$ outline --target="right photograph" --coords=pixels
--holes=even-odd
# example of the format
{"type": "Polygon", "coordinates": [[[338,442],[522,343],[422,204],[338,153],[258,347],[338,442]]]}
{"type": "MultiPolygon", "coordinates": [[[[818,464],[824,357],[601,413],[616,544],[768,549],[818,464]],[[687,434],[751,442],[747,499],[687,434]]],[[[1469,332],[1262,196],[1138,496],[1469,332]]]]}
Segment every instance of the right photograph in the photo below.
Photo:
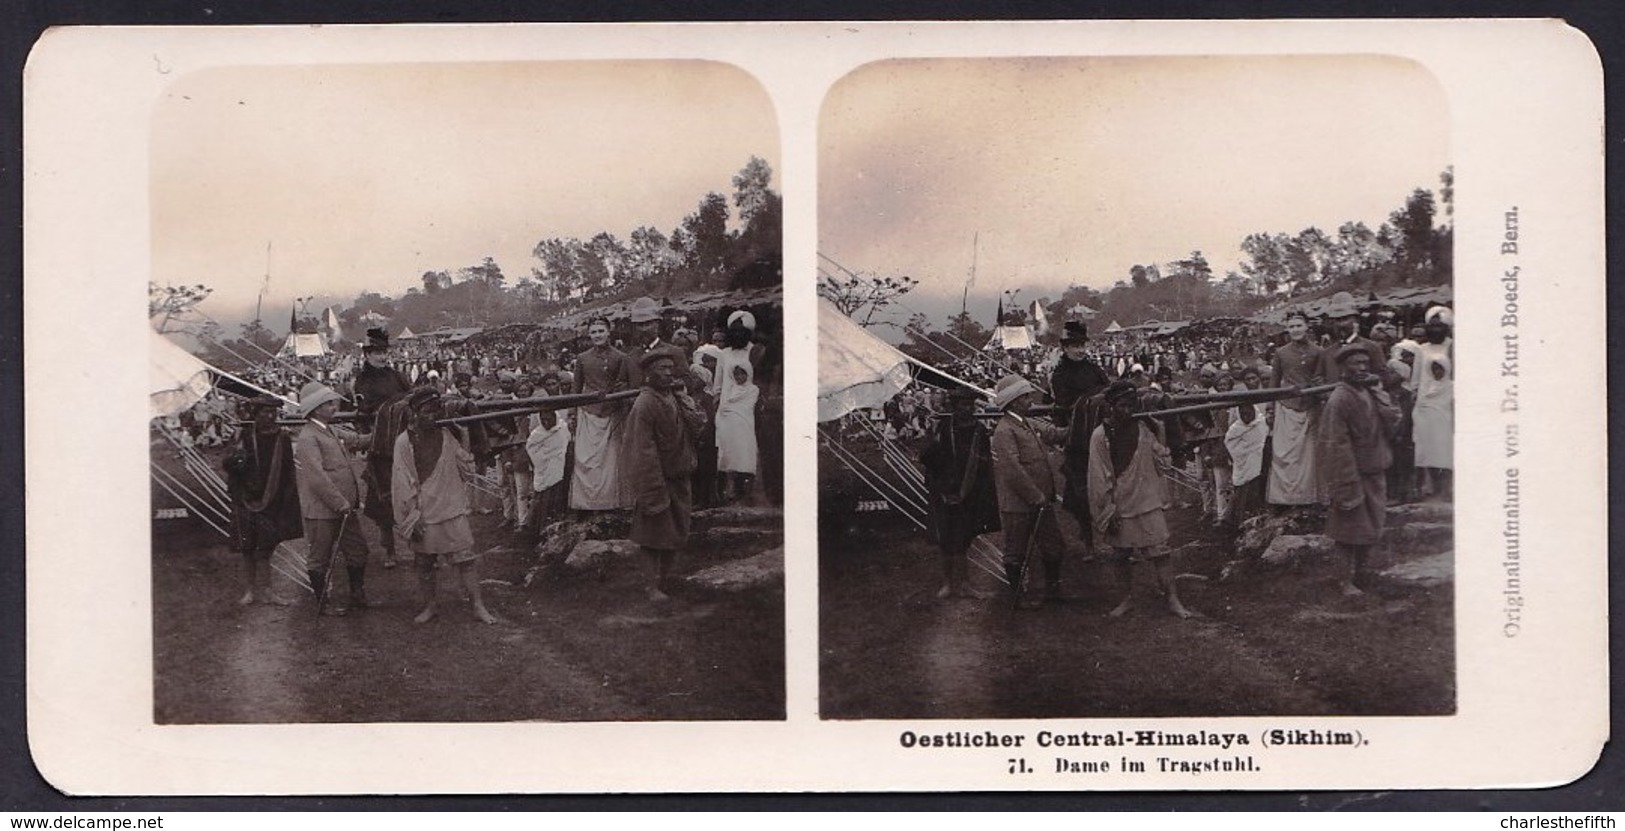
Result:
{"type": "Polygon", "coordinates": [[[1447,96],[1429,71],[1408,60],[1374,55],[1236,56],[897,60],[866,64],[833,85],[819,122],[818,296],[818,448],[820,715],[822,719],[1189,717],[1290,715],[1431,716],[1455,714],[1453,173],[1447,96]]]}

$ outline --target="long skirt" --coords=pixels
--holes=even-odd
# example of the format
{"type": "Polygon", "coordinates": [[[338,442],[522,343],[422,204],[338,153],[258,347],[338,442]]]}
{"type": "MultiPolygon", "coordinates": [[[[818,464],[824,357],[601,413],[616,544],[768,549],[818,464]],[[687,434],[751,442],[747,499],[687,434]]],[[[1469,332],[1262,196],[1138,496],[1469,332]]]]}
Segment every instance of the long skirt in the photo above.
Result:
{"type": "Polygon", "coordinates": [[[570,493],[570,507],[579,510],[611,510],[620,508],[624,505],[618,468],[622,435],[620,416],[598,416],[583,410],[579,411],[574,447],[575,454],[570,493]]]}
{"type": "Polygon", "coordinates": [[[717,470],[725,472],[755,473],[757,469],[758,453],[754,411],[746,408],[735,409],[723,406],[716,415],[717,470]]]}
{"type": "Polygon", "coordinates": [[[1275,408],[1274,425],[1272,433],[1273,448],[1266,494],[1268,503],[1280,505],[1306,505],[1318,503],[1319,486],[1316,467],[1315,428],[1318,420],[1312,411],[1297,411],[1283,406],[1275,408]]]}

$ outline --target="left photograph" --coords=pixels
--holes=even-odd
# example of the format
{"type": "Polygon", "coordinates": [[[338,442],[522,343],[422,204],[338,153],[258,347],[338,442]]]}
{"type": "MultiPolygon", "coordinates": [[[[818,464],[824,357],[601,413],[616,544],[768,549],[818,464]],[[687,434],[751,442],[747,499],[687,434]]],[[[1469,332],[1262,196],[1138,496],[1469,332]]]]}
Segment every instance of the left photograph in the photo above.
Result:
{"type": "Polygon", "coordinates": [[[150,436],[154,721],[158,724],[395,722],[771,720],[785,719],[782,234],[778,131],[770,98],[746,71],[706,60],[223,67],[178,77],[154,108],[151,129],[150,436]]]}

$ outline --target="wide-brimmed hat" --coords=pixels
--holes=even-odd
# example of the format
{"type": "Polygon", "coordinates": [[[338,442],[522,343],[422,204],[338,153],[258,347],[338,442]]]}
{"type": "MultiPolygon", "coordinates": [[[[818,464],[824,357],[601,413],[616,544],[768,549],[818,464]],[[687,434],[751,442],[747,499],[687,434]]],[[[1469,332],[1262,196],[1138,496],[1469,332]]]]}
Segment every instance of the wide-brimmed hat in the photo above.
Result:
{"type": "Polygon", "coordinates": [[[660,312],[661,308],[658,302],[647,296],[641,296],[632,301],[629,307],[629,316],[632,323],[645,323],[659,320],[661,316],[660,312]]]}
{"type": "Polygon", "coordinates": [[[1325,315],[1330,318],[1341,318],[1358,315],[1358,311],[1353,296],[1347,292],[1338,292],[1329,299],[1325,315]]]}
{"type": "Polygon", "coordinates": [[[319,382],[313,381],[304,385],[300,390],[298,410],[301,417],[308,417],[320,406],[331,401],[341,401],[341,396],[331,388],[319,382]]]}
{"type": "Polygon", "coordinates": [[[1063,346],[1072,343],[1084,342],[1088,340],[1087,327],[1082,321],[1068,321],[1064,323],[1060,341],[1063,346]]]}
{"type": "Polygon", "coordinates": [[[999,380],[995,387],[993,401],[994,406],[1002,410],[1018,398],[1025,394],[1038,392],[1037,387],[1031,382],[1017,375],[1007,375],[999,380]]]}

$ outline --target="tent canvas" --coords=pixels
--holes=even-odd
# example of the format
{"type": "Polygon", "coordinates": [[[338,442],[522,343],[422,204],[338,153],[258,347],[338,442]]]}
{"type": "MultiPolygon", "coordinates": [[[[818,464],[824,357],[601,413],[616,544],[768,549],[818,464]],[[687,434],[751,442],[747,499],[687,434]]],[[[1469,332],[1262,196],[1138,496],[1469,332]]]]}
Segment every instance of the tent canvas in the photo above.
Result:
{"type": "Polygon", "coordinates": [[[896,348],[868,332],[826,301],[820,300],[818,324],[819,349],[818,390],[818,420],[822,422],[836,419],[856,409],[880,407],[911,382],[910,359],[896,348]]]}
{"type": "Polygon", "coordinates": [[[278,355],[293,355],[299,357],[306,357],[326,355],[330,352],[325,339],[321,334],[304,334],[290,333],[278,355]]]}
{"type": "Polygon", "coordinates": [[[1121,333],[1125,329],[1116,321],[1114,320],[1105,328],[1104,333],[1109,334],[1121,333]]]}
{"type": "Polygon", "coordinates": [[[156,331],[152,331],[149,343],[150,362],[149,367],[150,418],[160,418],[178,414],[188,409],[208,395],[213,387],[212,368],[202,360],[183,349],[156,331]]]}
{"type": "Polygon", "coordinates": [[[397,336],[397,339],[404,340],[415,339],[419,336],[410,330],[409,326],[405,326],[397,336]]]}
{"type": "Polygon", "coordinates": [[[1032,348],[1037,345],[1031,330],[1024,326],[1002,326],[997,328],[984,348],[989,350],[1001,348],[1008,351],[1012,350],[1032,348]]]}

